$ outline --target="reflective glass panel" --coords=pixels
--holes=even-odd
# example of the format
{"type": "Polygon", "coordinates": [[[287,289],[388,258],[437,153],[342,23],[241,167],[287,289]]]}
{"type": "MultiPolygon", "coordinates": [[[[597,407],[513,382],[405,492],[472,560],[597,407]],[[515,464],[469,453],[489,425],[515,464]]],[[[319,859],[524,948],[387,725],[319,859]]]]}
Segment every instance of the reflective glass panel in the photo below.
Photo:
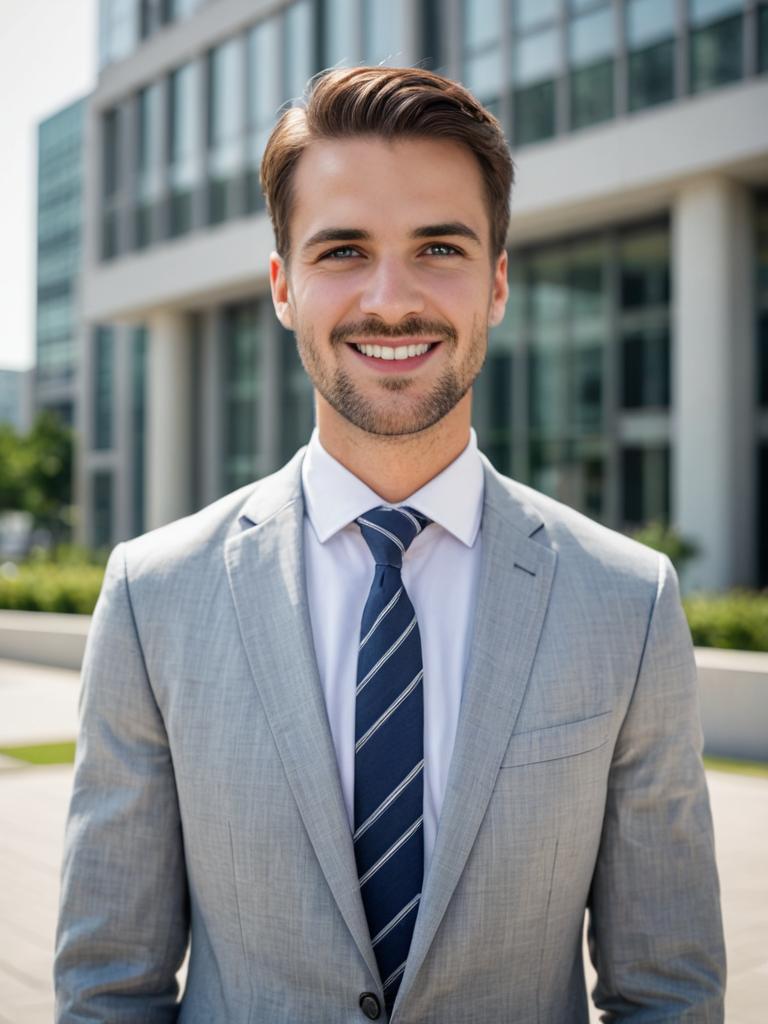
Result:
{"type": "Polygon", "coordinates": [[[571,62],[575,66],[589,64],[614,53],[615,41],[615,23],[612,8],[602,8],[595,11],[573,19],[570,25],[569,49],[571,62]]]}
{"type": "Polygon", "coordinates": [[[309,79],[315,69],[313,53],[314,39],[313,12],[310,0],[300,0],[287,9],[284,35],[285,43],[285,93],[282,99],[290,101],[300,98],[303,94],[309,79]]]}
{"type": "Polygon", "coordinates": [[[768,70],[768,4],[761,6],[758,10],[758,70],[762,72],[768,70]]]}
{"type": "Polygon", "coordinates": [[[515,0],[514,9],[514,31],[525,31],[555,18],[559,12],[559,0],[515,0]]]}
{"type": "Polygon", "coordinates": [[[224,474],[225,489],[231,490],[253,479],[257,470],[257,430],[261,385],[259,369],[260,332],[258,302],[227,308],[224,317],[224,359],[225,363],[224,474]]]}
{"type": "Polygon", "coordinates": [[[248,34],[247,47],[247,115],[249,128],[248,157],[251,166],[258,166],[281,101],[278,77],[279,35],[279,25],[276,18],[271,18],[257,24],[248,34]]]}
{"type": "Polygon", "coordinates": [[[181,164],[195,153],[197,145],[197,107],[195,101],[195,70],[192,64],[187,64],[173,73],[171,77],[171,98],[170,151],[172,164],[181,164]]]}
{"type": "Polygon", "coordinates": [[[701,92],[740,79],[742,75],[742,18],[738,16],[691,32],[690,41],[690,86],[692,92],[701,92]]]}
{"type": "Polygon", "coordinates": [[[97,327],[94,333],[93,354],[93,376],[92,380],[93,396],[93,448],[99,450],[106,450],[112,448],[113,417],[114,345],[113,331],[106,327],[97,327]]]}
{"type": "Polygon", "coordinates": [[[571,128],[577,129],[609,119],[614,115],[614,74],[613,61],[609,59],[573,71],[571,75],[571,128]]]}
{"type": "Polygon", "coordinates": [[[496,49],[466,58],[464,68],[463,84],[483,103],[493,111],[496,107],[501,90],[503,78],[501,52],[496,49]]]}
{"type": "Polygon", "coordinates": [[[464,0],[462,7],[463,11],[463,43],[469,50],[491,45],[499,41],[501,33],[501,0],[464,0]]]}
{"type": "Polygon", "coordinates": [[[559,43],[557,29],[548,29],[519,39],[516,44],[515,51],[515,81],[520,84],[528,84],[553,77],[558,66],[559,60],[559,43]]]}
{"type": "Polygon", "coordinates": [[[325,8],[324,51],[323,63],[325,67],[348,66],[356,63],[359,57],[359,36],[358,17],[360,6],[358,0],[326,0],[325,8]]]}
{"type": "Polygon", "coordinates": [[[634,111],[674,99],[675,91],[675,75],[674,71],[675,51],[675,42],[673,38],[630,53],[628,59],[628,107],[634,111]]]}
{"type": "Polygon", "coordinates": [[[626,11],[626,27],[627,43],[630,48],[643,47],[664,38],[674,35],[676,30],[676,5],[668,0],[628,0],[626,11]]]}
{"type": "Polygon", "coordinates": [[[731,15],[743,9],[743,0],[689,0],[689,19],[692,24],[701,24],[731,15]]]}
{"type": "Polygon", "coordinates": [[[240,136],[242,129],[241,49],[239,39],[232,39],[211,51],[210,64],[209,131],[209,145],[216,147],[240,136]]]}
{"type": "Polygon", "coordinates": [[[514,91],[514,141],[517,146],[531,143],[551,137],[555,134],[555,81],[546,81],[514,91]]]}
{"type": "Polygon", "coordinates": [[[664,523],[669,521],[670,508],[669,499],[670,487],[669,483],[670,467],[669,447],[665,445],[642,447],[626,447],[622,453],[622,516],[624,528],[638,527],[653,521],[664,523]]]}
{"type": "Polygon", "coordinates": [[[92,473],[92,544],[95,549],[108,548],[113,544],[113,473],[109,471],[99,471],[92,473]]]}
{"type": "Polygon", "coordinates": [[[405,0],[364,0],[364,63],[375,65],[380,64],[398,66],[405,62],[405,27],[406,23],[405,0]]]}

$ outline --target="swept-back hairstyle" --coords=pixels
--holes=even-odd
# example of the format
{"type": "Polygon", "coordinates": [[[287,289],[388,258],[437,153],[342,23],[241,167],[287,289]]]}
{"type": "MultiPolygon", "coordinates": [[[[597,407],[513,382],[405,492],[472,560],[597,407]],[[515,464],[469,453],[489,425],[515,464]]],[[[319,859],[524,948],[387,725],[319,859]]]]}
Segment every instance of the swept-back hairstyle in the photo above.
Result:
{"type": "Polygon", "coordinates": [[[511,156],[499,122],[464,87],[441,76],[420,68],[360,67],[322,72],[312,80],[302,103],[283,112],[270,136],[261,163],[261,182],[275,234],[277,251],[286,260],[290,251],[289,224],[293,206],[293,178],[298,159],[312,141],[371,135],[385,139],[418,138],[450,140],[467,146],[477,159],[483,177],[494,257],[504,248],[509,223],[511,190],[515,173],[511,156]]]}

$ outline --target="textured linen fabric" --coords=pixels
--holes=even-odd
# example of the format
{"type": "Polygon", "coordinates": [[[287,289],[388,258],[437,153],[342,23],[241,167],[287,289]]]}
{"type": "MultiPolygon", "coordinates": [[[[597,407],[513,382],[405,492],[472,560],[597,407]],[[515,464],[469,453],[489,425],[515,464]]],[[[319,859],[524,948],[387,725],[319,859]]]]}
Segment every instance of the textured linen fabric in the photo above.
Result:
{"type": "MultiPolygon", "coordinates": [[[[472,429],[466,449],[445,470],[399,504],[411,506],[432,520],[432,525],[412,542],[401,575],[419,621],[424,669],[424,864],[428,872],[450,767],[471,640],[482,547],[482,515],[484,476],[475,433],[472,429]]],[[[306,576],[313,644],[351,828],[353,821],[356,645],[349,642],[350,631],[358,628],[371,583],[371,554],[354,519],[376,505],[388,504],[322,448],[315,429],[302,465],[302,485],[306,509],[304,532],[306,576]]]]}
{"type": "MultiPolygon", "coordinates": [[[[199,1024],[360,1024],[360,993],[383,994],[360,895],[348,818],[314,653],[305,583],[301,452],[281,471],[188,518],[119,546],[110,559],[85,653],[79,738],[66,840],[55,960],[56,1020],[61,1024],[91,1021],[199,1024]],[[180,1001],[174,976],[191,941],[186,988],[180,1001]]],[[[474,629],[438,835],[391,1024],[585,1024],[588,1014],[580,944],[586,906],[598,979],[596,998],[606,1021],[722,1024],[725,964],[711,822],[703,767],[693,652],[671,564],[659,555],[500,475],[484,459],[483,544],[474,629]]]]}

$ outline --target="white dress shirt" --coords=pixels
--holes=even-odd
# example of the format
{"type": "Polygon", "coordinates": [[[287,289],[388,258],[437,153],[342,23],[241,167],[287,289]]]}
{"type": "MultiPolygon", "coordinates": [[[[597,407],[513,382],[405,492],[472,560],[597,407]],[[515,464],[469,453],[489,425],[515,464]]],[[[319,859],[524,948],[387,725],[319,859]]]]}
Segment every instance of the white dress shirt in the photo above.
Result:
{"type": "MultiPolygon", "coordinates": [[[[424,672],[424,853],[425,875],[432,855],[453,750],[472,633],[480,560],[484,475],[473,429],[467,447],[447,468],[399,505],[411,506],[434,522],[411,543],[403,561],[402,580],[418,617],[424,672]]],[[[305,502],[304,537],[307,590],[314,646],[351,829],[353,822],[356,672],[361,617],[374,574],[374,559],[354,519],[378,505],[390,505],[323,449],[315,429],[302,465],[302,483],[305,502]]]]}

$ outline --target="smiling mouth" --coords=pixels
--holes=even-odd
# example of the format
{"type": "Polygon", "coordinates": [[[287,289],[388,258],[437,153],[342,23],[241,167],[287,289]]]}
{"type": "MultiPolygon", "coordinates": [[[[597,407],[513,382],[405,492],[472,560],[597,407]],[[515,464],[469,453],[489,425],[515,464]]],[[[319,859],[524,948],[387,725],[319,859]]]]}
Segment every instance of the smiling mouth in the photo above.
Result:
{"type": "Polygon", "coordinates": [[[424,355],[432,349],[437,343],[412,344],[396,346],[390,346],[378,344],[365,344],[353,343],[356,350],[366,356],[385,361],[400,361],[424,355]]]}

